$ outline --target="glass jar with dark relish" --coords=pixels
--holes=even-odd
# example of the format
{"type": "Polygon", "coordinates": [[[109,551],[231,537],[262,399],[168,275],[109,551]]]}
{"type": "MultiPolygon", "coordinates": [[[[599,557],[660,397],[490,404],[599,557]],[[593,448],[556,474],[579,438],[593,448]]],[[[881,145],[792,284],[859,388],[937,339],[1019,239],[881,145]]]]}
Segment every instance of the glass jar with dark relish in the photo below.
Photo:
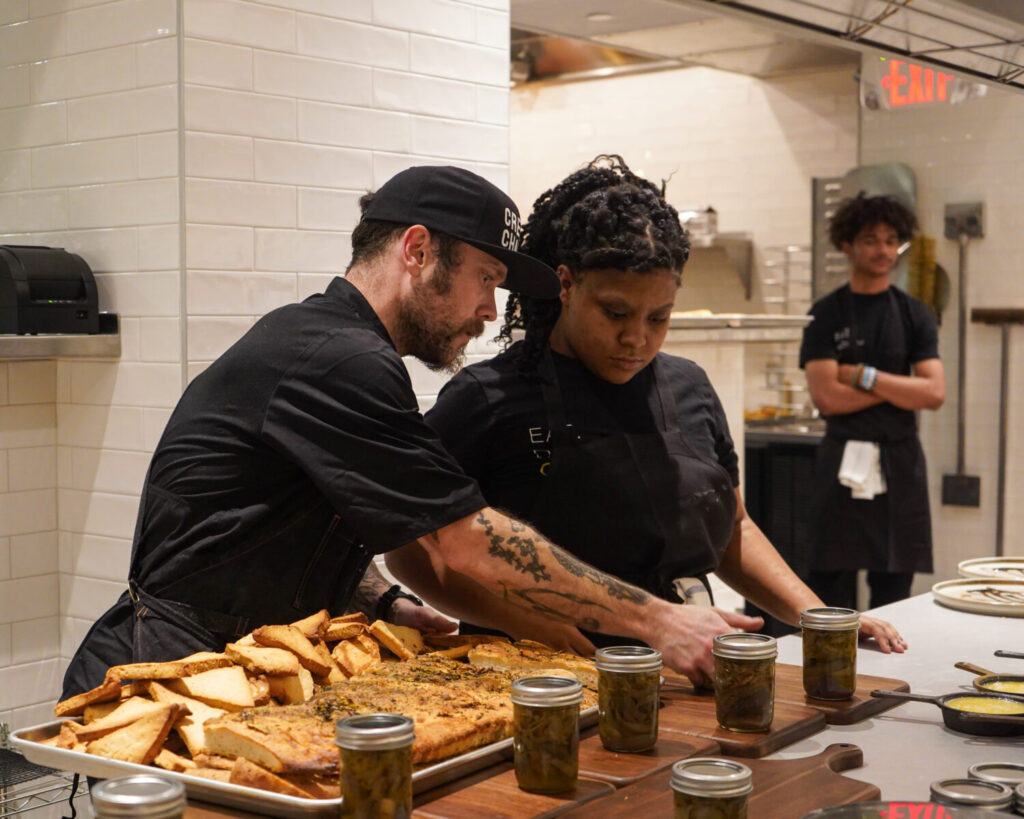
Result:
{"type": "Polygon", "coordinates": [[[611,751],[633,753],[649,750],[657,742],[660,681],[662,658],[660,651],[644,646],[613,646],[597,649],[594,660],[598,675],[599,734],[604,747],[611,751]]]}
{"type": "Polygon", "coordinates": [[[414,724],[410,718],[402,715],[381,713],[351,716],[340,720],[335,724],[336,743],[340,749],[340,781],[342,794],[341,819],[408,819],[412,813],[412,762],[411,747],[414,740],[414,724]]]}
{"type": "Polygon", "coordinates": [[[774,714],[776,639],[767,635],[750,633],[728,633],[715,636],[712,649],[715,665],[715,692],[716,716],[721,727],[735,732],[755,732],[769,730],[774,714]]]}
{"type": "Polygon", "coordinates": [[[538,676],[516,679],[511,686],[511,698],[514,708],[514,768],[519,787],[526,791],[538,793],[558,793],[572,790],[575,786],[578,774],[579,708],[582,697],[582,685],[578,680],[552,676],[538,676]]]}
{"type": "Polygon", "coordinates": [[[811,698],[827,700],[843,700],[852,698],[857,686],[856,672],[859,614],[854,609],[833,607],[817,607],[804,610],[800,616],[803,647],[803,681],[805,693],[811,698]]]}
{"type": "Polygon", "coordinates": [[[693,758],[679,761],[673,765],[671,779],[674,801],[674,819],[747,819],[748,796],[752,790],[752,772],[748,767],[736,761],[716,758],[693,758]]]}

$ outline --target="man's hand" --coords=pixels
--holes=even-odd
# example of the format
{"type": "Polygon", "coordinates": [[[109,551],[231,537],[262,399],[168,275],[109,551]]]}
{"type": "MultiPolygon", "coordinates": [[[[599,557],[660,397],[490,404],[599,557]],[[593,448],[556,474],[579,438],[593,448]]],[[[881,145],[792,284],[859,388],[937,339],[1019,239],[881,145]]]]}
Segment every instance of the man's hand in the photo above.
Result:
{"type": "Polygon", "coordinates": [[[687,676],[696,687],[707,687],[714,681],[714,663],[711,651],[713,638],[717,635],[742,630],[755,630],[763,626],[763,618],[729,612],[715,607],[667,604],[666,616],[659,617],[648,638],[647,643],[661,652],[666,666],[687,676]]]}
{"type": "Polygon", "coordinates": [[[392,606],[389,621],[399,625],[415,628],[423,634],[447,634],[456,630],[458,624],[427,606],[419,606],[404,598],[397,598],[392,606]]]}
{"type": "Polygon", "coordinates": [[[870,617],[860,616],[860,638],[873,638],[883,653],[902,653],[907,649],[907,644],[894,626],[886,621],[870,617]]]}

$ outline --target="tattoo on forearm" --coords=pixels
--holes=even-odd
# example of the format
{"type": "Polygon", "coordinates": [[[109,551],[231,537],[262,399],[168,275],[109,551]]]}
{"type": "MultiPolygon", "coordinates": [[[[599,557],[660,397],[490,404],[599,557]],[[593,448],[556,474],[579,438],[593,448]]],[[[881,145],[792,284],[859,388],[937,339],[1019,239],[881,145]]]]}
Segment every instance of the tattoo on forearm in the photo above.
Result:
{"type": "Polygon", "coordinates": [[[561,592],[553,589],[523,589],[509,588],[506,584],[502,583],[505,599],[528,608],[533,612],[592,631],[600,631],[601,627],[600,621],[594,617],[574,617],[564,613],[542,601],[542,595],[553,595],[578,605],[595,606],[610,611],[609,607],[605,606],[570,593],[561,592]]]}
{"type": "Polygon", "coordinates": [[[553,555],[559,564],[572,575],[586,579],[595,584],[606,587],[609,596],[617,600],[624,600],[639,605],[645,604],[650,598],[650,594],[644,590],[606,574],[579,560],[569,553],[552,544],[551,549],[553,555]]]}
{"type": "Polygon", "coordinates": [[[513,524],[511,537],[506,538],[495,531],[493,524],[481,510],[476,520],[483,526],[489,542],[488,553],[503,560],[520,572],[531,575],[535,582],[552,579],[540,559],[536,543],[532,537],[521,537],[519,532],[529,531],[525,526],[513,524]]]}
{"type": "Polygon", "coordinates": [[[349,612],[360,611],[372,619],[375,615],[376,606],[380,597],[391,585],[380,573],[372,562],[368,567],[349,604],[349,612]]]}

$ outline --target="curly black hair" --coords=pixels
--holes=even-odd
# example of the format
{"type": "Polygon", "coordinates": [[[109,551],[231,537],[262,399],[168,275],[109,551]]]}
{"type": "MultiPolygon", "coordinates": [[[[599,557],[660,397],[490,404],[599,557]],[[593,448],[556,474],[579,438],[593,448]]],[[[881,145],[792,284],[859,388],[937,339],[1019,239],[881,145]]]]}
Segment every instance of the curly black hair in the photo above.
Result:
{"type": "MultiPolygon", "coordinates": [[[[661,188],[634,174],[619,155],[600,155],[539,197],[525,226],[521,250],[555,268],[564,264],[578,280],[589,270],[612,269],[642,273],[658,270],[670,270],[680,276],[690,251],[690,241],[676,210],[664,199],[664,182],[661,188]]],[[[511,343],[513,329],[525,329],[524,349],[519,372],[526,374],[534,373],[562,307],[559,299],[538,299],[514,293],[507,300],[504,324],[497,339],[506,347],[511,343]]]]}
{"type": "Polygon", "coordinates": [[[895,198],[887,195],[869,196],[862,190],[854,197],[843,200],[832,217],[829,226],[829,239],[836,248],[841,250],[844,243],[852,244],[857,235],[863,230],[879,224],[885,224],[895,230],[901,243],[910,240],[918,228],[918,222],[914,213],[895,198]]]}

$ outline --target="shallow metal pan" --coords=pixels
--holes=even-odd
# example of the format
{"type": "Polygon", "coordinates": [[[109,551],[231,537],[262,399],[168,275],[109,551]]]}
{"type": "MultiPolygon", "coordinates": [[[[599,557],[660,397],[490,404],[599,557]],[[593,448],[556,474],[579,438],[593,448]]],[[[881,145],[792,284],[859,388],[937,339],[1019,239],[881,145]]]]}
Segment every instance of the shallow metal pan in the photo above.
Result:
{"type": "Polygon", "coordinates": [[[1017,696],[1024,696],[1024,674],[1002,674],[990,671],[968,662],[963,661],[955,663],[955,667],[979,675],[974,679],[973,684],[976,689],[992,693],[1009,694],[1017,696]],[[1022,687],[1021,691],[1002,690],[995,686],[1005,683],[1017,684],[1022,687]]]}
{"type": "Polygon", "coordinates": [[[873,690],[870,696],[925,702],[936,705],[940,708],[945,725],[952,730],[964,733],[981,736],[1011,736],[1024,735],[1024,712],[1020,715],[994,715],[963,711],[946,705],[948,701],[962,697],[981,698],[1007,701],[1024,706],[1024,697],[988,692],[962,692],[933,696],[897,691],[873,690]]]}

